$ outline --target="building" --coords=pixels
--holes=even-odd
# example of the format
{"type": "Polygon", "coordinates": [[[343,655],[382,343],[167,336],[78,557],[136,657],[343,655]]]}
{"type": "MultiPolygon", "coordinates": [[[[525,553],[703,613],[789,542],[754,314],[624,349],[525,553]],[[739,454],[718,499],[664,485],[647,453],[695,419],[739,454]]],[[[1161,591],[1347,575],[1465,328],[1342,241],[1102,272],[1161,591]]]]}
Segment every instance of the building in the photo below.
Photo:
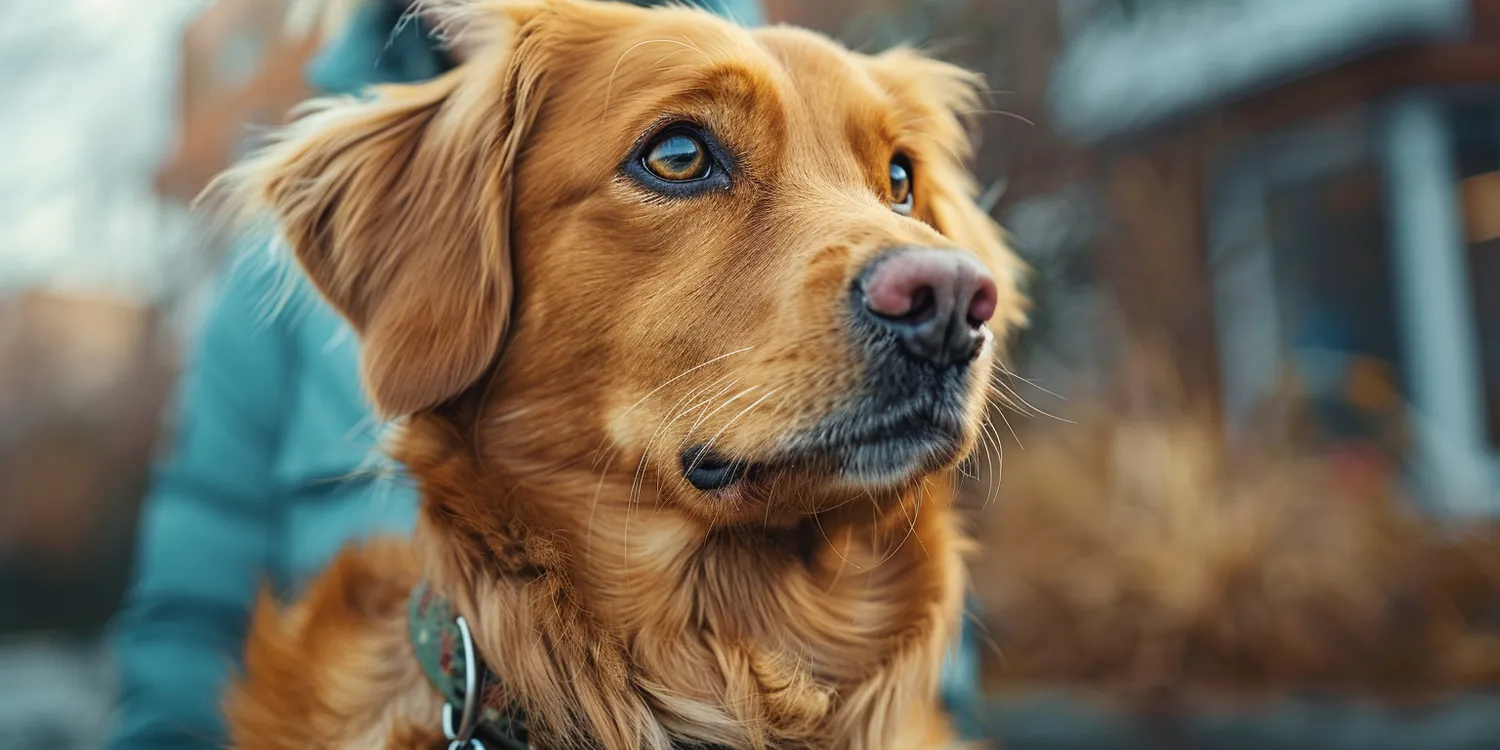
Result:
{"type": "Polygon", "coordinates": [[[1500,511],[1500,173],[1500,3],[1489,0],[1278,0],[1244,3],[1201,0],[1060,0],[1059,47],[1049,86],[1049,113],[1056,131],[1097,155],[1093,178],[1111,186],[1112,226],[1134,236],[1133,245],[1112,251],[1174,268],[1160,277],[1116,279],[1158,302],[1158,326],[1180,329],[1183,306],[1199,307],[1183,285],[1209,290],[1212,329],[1180,338],[1212,347],[1219,401],[1231,427],[1246,420],[1292,376],[1315,396],[1341,401],[1363,416],[1391,405],[1370,382],[1385,375],[1407,409],[1411,465],[1427,496],[1463,512],[1500,511]]]}

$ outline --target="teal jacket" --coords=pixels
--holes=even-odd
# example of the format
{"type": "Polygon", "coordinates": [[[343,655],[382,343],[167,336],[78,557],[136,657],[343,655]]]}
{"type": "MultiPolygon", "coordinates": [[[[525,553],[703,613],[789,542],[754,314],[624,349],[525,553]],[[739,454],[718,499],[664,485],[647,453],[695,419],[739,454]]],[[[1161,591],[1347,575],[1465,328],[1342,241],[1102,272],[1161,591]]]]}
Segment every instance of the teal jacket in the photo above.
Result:
{"type": "MultiPolygon", "coordinates": [[[[381,532],[407,532],[415,521],[416,500],[408,482],[390,479],[377,448],[378,427],[359,389],[357,343],[346,325],[289,269],[274,264],[262,241],[248,243],[220,281],[215,300],[178,387],[174,443],[161,463],[141,521],[134,583],[109,635],[122,689],[110,747],[119,750],[219,747],[224,738],[219,709],[222,687],[237,665],[250,610],[263,584],[288,594],[318,572],[346,542],[381,532]]],[[[450,64],[416,24],[399,25],[400,9],[395,3],[371,3],[355,18],[343,36],[315,60],[308,73],[314,86],[329,93],[349,93],[375,82],[422,80],[442,72],[450,64]]],[[[753,25],[762,19],[756,0],[703,0],[699,3],[753,25]]],[[[973,669],[950,671],[960,686],[973,669]]]]}

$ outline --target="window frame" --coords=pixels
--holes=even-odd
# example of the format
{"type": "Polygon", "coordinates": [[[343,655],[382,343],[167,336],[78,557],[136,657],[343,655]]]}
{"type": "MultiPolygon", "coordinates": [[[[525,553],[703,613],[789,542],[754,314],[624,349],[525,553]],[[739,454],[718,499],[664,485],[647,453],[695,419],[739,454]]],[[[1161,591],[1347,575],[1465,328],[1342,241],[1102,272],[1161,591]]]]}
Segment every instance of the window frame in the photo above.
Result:
{"type": "Polygon", "coordinates": [[[1478,332],[1453,152],[1453,130],[1446,105],[1465,91],[1413,91],[1315,123],[1306,123],[1258,137],[1229,155],[1210,176],[1210,196],[1205,209],[1224,410],[1232,438],[1247,424],[1255,405],[1274,395],[1287,364],[1277,298],[1274,253],[1268,233],[1269,199],[1276,187],[1371,164],[1380,172],[1394,282],[1393,295],[1402,370],[1413,417],[1414,454],[1408,474],[1427,506],[1452,515],[1500,517],[1500,451],[1490,447],[1486,430],[1478,332]]]}

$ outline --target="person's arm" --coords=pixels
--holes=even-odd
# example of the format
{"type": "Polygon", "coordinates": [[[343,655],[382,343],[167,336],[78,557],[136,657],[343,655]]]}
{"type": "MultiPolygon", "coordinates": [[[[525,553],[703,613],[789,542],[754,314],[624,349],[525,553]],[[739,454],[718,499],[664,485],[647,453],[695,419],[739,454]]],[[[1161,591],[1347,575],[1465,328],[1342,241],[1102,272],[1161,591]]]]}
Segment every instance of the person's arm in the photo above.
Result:
{"type": "Polygon", "coordinates": [[[258,250],[234,265],[222,285],[178,387],[179,417],[172,450],[158,468],[155,484],[145,502],[139,531],[135,578],[123,609],[111,627],[110,644],[119,672],[121,693],[110,749],[119,750],[223,747],[224,743],[219,707],[222,686],[238,662],[252,605],[267,576],[275,526],[272,469],[295,368],[294,351],[282,327],[289,316],[269,316],[281,280],[258,250]]]}
{"type": "MultiPolygon", "coordinates": [[[[744,26],[751,27],[762,25],[765,21],[761,0],[686,0],[689,4],[698,6],[732,20],[744,26]]],[[[669,0],[643,0],[638,4],[655,5],[664,4],[669,0]]]]}

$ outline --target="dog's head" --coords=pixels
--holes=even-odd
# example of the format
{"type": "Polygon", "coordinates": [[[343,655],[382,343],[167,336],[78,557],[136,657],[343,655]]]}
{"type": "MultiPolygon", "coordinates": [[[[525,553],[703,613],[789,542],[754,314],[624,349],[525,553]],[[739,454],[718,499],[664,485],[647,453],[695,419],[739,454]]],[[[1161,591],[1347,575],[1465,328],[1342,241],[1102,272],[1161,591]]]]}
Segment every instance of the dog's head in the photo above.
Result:
{"type": "Polygon", "coordinates": [[[479,442],[496,460],[651,484],[661,500],[720,521],[812,512],[852,492],[895,491],[960,460],[976,441],[997,344],[1023,316],[1016,261],[992,220],[976,205],[964,121],[976,106],[976,76],[910,51],[858,55],[812,33],[784,28],[747,30],[694,9],[643,9],[582,0],[476,2],[461,10],[468,60],[432,83],[384,88],[368,100],[327,104],[293,126],[284,139],[234,173],[255,204],[270,210],[312,281],[363,337],[365,386],[387,417],[429,412],[464,399],[479,404],[479,442]]]}

